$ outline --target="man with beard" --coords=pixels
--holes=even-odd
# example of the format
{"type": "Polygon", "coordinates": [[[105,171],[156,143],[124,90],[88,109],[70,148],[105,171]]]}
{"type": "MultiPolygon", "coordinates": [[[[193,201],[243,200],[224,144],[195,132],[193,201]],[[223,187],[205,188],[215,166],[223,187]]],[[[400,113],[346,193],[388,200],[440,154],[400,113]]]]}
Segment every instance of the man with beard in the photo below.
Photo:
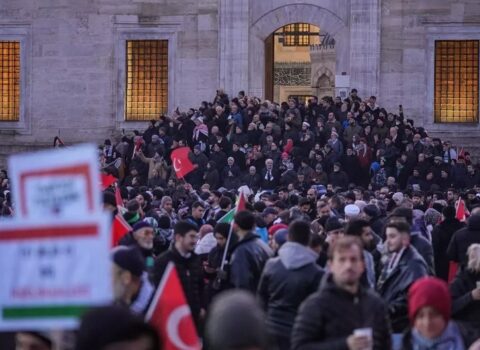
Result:
{"type": "Polygon", "coordinates": [[[377,290],[380,295],[388,305],[388,311],[392,324],[393,332],[398,333],[403,332],[408,325],[407,298],[407,294],[410,286],[418,279],[428,275],[428,267],[424,259],[410,243],[410,225],[402,218],[392,218],[386,226],[386,239],[385,243],[389,253],[389,258],[384,267],[377,284],[377,290]]]}
{"type": "Polygon", "coordinates": [[[153,262],[154,228],[148,223],[144,221],[139,221],[132,227],[132,231],[126,234],[119,242],[120,245],[129,246],[135,246],[139,249],[143,256],[145,260],[145,266],[148,268],[152,266],[153,262]]]}
{"type": "Polygon", "coordinates": [[[291,340],[291,350],[308,349],[349,349],[353,350],[368,349],[390,349],[391,345],[389,321],[387,315],[387,308],[384,302],[372,291],[363,287],[360,282],[361,277],[365,269],[362,252],[363,248],[359,239],[355,237],[344,237],[339,239],[330,247],[328,264],[330,273],[322,282],[318,291],[310,296],[300,307],[293,329],[291,340]],[[355,331],[361,328],[369,328],[371,333],[367,335],[355,331]]]}
{"type": "Polygon", "coordinates": [[[155,261],[152,276],[152,281],[156,287],[159,285],[163,274],[170,262],[173,262],[177,271],[188,304],[189,304],[194,321],[198,330],[204,314],[203,304],[204,282],[203,278],[202,267],[200,259],[194,252],[195,247],[199,237],[197,227],[193,224],[187,221],[179,221],[174,228],[174,243],[169,250],[160,255],[155,261]]]}
{"type": "Polygon", "coordinates": [[[364,286],[374,288],[376,279],[375,272],[376,270],[373,255],[369,252],[375,249],[374,238],[370,225],[366,220],[356,218],[349,221],[345,229],[345,235],[358,237],[362,242],[364,248],[363,253],[365,265],[365,272],[362,276],[361,282],[364,286]]]}

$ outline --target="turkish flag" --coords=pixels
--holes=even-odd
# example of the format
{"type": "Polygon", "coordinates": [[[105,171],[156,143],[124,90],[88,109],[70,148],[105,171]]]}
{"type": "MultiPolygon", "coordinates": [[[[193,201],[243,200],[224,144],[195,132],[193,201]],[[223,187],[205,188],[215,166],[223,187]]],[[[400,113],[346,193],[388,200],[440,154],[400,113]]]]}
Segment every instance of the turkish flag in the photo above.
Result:
{"type": "Polygon", "coordinates": [[[101,174],[102,190],[104,190],[109,187],[118,180],[116,178],[110,174],[108,174],[108,175],[103,173],[101,174]]]}
{"type": "Polygon", "coordinates": [[[163,349],[168,350],[200,350],[201,346],[193,320],[189,306],[187,303],[177,272],[173,263],[169,263],[164,273],[146,316],[146,320],[159,332],[163,343],[163,349]]]}
{"type": "Polygon", "coordinates": [[[182,147],[174,150],[171,154],[172,165],[178,178],[183,178],[194,169],[194,165],[190,160],[188,156],[190,152],[190,148],[186,147],[182,147]]]}
{"type": "Polygon", "coordinates": [[[466,219],[466,211],[465,203],[462,199],[461,197],[460,197],[456,204],[456,217],[459,221],[464,222],[466,219]]]}
{"type": "Polygon", "coordinates": [[[126,234],[130,231],[132,230],[131,226],[129,225],[121,215],[122,214],[117,214],[114,219],[113,223],[112,224],[112,247],[114,247],[118,245],[120,239],[126,234]]]}

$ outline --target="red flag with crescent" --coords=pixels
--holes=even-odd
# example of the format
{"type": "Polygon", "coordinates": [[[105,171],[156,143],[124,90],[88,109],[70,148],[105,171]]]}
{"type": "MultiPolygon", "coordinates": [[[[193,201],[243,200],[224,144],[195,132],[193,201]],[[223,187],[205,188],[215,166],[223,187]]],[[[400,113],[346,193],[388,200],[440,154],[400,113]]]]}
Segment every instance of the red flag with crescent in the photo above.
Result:
{"type": "Polygon", "coordinates": [[[117,181],[117,178],[110,174],[107,175],[107,174],[102,173],[101,176],[101,182],[102,190],[104,190],[109,187],[117,181]]]}
{"type": "Polygon", "coordinates": [[[171,154],[172,165],[178,178],[183,178],[194,169],[194,165],[190,160],[188,156],[190,152],[190,147],[182,147],[174,150],[171,154]]]}
{"type": "Polygon", "coordinates": [[[148,311],[145,319],[159,332],[162,340],[163,349],[168,350],[200,350],[201,346],[192,317],[189,305],[187,303],[177,272],[173,263],[169,263],[164,273],[148,311]]]}

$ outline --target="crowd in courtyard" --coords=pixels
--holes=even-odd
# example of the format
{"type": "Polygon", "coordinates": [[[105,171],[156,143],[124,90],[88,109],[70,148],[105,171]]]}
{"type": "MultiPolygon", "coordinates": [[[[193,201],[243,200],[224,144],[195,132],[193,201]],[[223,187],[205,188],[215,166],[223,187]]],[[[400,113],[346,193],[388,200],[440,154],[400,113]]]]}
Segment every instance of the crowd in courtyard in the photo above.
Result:
{"type": "MultiPolygon", "coordinates": [[[[207,350],[387,349],[444,350],[480,349],[480,234],[480,175],[468,152],[446,140],[430,137],[426,130],[404,115],[402,106],[396,111],[388,111],[378,105],[375,95],[362,100],[353,88],[347,99],[311,97],[305,105],[294,98],[280,104],[248,96],[242,91],[232,99],[219,89],[212,102],[204,101],[199,108],[165,115],[146,123],[146,128],[112,136],[98,149],[103,172],[117,178],[121,204],[112,185],[103,192],[104,205],[114,218],[119,215],[133,228],[119,240],[113,252],[115,306],[93,310],[83,317],[75,342],[75,349],[115,349],[111,344],[123,344],[123,349],[162,349],[162,339],[138,317],[144,316],[169,261],[175,264],[199,336],[207,350]],[[178,164],[172,164],[171,153],[182,147],[189,147],[188,159],[194,170],[178,179],[178,164]]],[[[21,345],[38,342],[38,349],[54,349],[53,341],[46,333],[24,332],[16,334],[17,349],[28,349],[21,345]]],[[[13,216],[16,203],[11,203],[7,170],[0,171],[1,216],[13,216]]]]}

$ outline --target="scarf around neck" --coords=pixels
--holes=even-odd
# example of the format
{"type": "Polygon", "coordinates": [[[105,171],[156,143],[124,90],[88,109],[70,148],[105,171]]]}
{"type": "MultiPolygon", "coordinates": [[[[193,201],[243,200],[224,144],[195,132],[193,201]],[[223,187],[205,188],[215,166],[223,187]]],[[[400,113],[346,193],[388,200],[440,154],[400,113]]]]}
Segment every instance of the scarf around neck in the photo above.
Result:
{"type": "Polygon", "coordinates": [[[465,350],[463,340],[458,327],[454,322],[450,321],[442,334],[438,337],[434,339],[426,339],[415,329],[412,330],[412,350],[465,350]]]}

